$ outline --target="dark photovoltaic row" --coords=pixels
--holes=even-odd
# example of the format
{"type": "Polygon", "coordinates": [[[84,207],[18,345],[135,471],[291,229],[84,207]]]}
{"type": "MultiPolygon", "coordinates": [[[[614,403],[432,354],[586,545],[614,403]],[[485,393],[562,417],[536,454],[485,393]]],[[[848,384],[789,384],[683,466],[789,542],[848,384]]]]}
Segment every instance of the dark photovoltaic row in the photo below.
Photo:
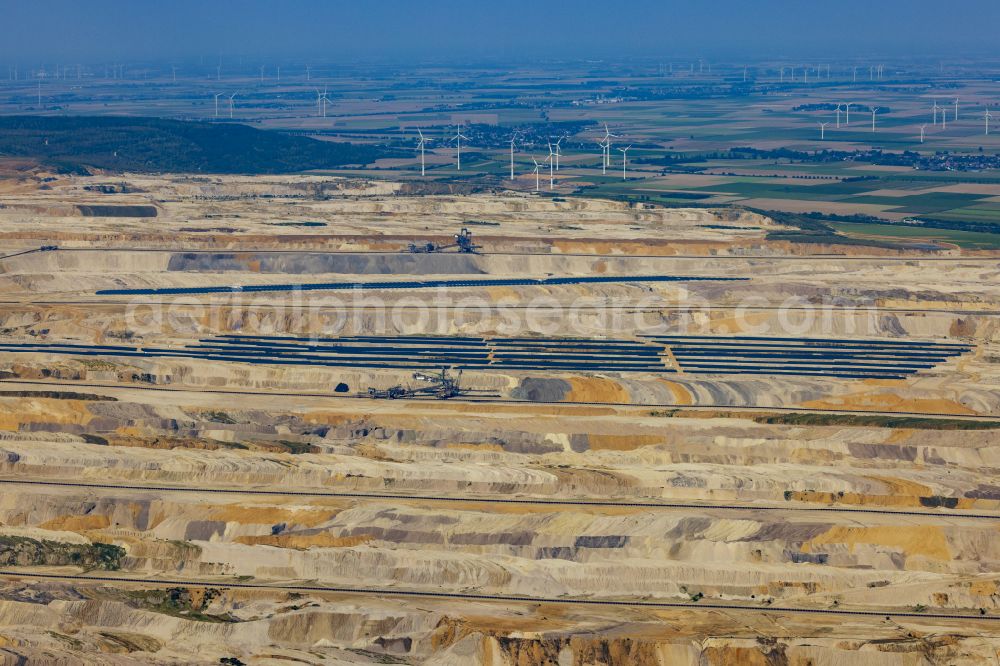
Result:
{"type": "Polygon", "coordinates": [[[652,336],[649,338],[669,348],[680,368],[689,373],[792,375],[825,376],[843,378],[870,378],[899,379],[934,366],[971,349],[970,345],[898,340],[860,340],[816,338],[769,337],[665,336],[652,336]]]}
{"type": "Polygon", "coordinates": [[[496,338],[449,336],[351,336],[328,338],[230,335],[206,339],[182,348],[88,345],[65,343],[0,343],[1,352],[41,352],[85,356],[166,357],[229,361],[245,363],[388,369],[422,369],[442,367],[494,370],[667,373],[781,375],[812,376],[851,379],[901,379],[971,350],[970,345],[896,340],[856,340],[815,338],[684,336],[652,336],[635,340],[571,338],[496,338]]]}
{"type": "Polygon", "coordinates": [[[727,277],[705,277],[648,275],[644,276],[596,276],[529,278],[501,278],[403,281],[378,281],[260,285],[159,288],[137,289],[110,289],[97,291],[96,295],[167,295],[260,292],[337,291],[363,289],[380,290],[512,286],[531,286],[564,285],[591,283],[685,282],[704,281],[744,281],[749,278],[727,277]]]}

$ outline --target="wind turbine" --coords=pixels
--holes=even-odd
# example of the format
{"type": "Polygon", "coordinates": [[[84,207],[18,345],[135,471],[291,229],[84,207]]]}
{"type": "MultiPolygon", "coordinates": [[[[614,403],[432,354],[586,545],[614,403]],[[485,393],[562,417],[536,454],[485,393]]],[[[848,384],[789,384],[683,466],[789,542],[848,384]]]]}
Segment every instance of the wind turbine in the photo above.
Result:
{"type": "Polygon", "coordinates": [[[322,117],[326,118],[326,106],[329,101],[328,96],[327,87],[324,87],[323,93],[320,93],[319,88],[315,89],[317,94],[317,98],[318,114],[322,117]]]}
{"type": "Polygon", "coordinates": [[[778,82],[783,83],[784,79],[784,74],[785,68],[781,66],[780,71],[780,78],[778,82]]]}
{"type": "Polygon", "coordinates": [[[993,117],[989,110],[987,109],[984,114],[985,126],[985,134],[988,135],[989,133],[989,120],[993,117]]]}
{"type": "Polygon", "coordinates": [[[230,118],[233,119],[234,107],[234,98],[240,93],[236,92],[229,96],[229,104],[230,118]]]}
{"type": "Polygon", "coordinates": [[[858,67],[854,65],[853,70],[853,82],[857,83],[857,73],[858,67]]]}
{"type": "Polygon", "coordinates": [[[878,107],[872,107],[872,132],[874,133],[876,130],[876,113],[878,109],[878,107]]]}
{"type": "Polygon", "coordinates": [[[959,117],[959,98],[955,98],[954,103],[954,112],[953,121],[957,121],[959,117]]]}
{"type": "Polygon", "coordinates": [[[829,126],[829,122],[824,122],[826,123],[819,123],[819,124],[821,131],[821,141],[826,139],[825,138],[825,129],[828,124],[829,126]]]}
{"type": "Polygon", "coordinates": [[[850,106],[854,103],[845,103],[846,118],[845,119],[845,126],[849,126],[850,119],[849,116],[850,106]]]}
{"type": "Polygon", "coordinates": [[[545,161],[547,161],[549,165],[550,169],[550,190],[554,189],[554,164],[555,162],[554,157],[556,154],[553,150],[553,145],[550,141],[548,144],[549,154],[545,161]]]}
{"type": "Polygon", "coordinates": [[[217,118],[219,115],[219,104],[218,104],[220,95],[221,96],[225,94],[223,93],[218,93],[214,95],[215,101],[215,117],[217,118]]]}
{"type": "Polygon", "coordinates": [[[835,109],[836,113],[836,128],[839,129],[841,125],[840,126],[841,110],[841,104],[838,104],[835,109]]]}
{"type": "Polygon", "coordinates": [[[538,192],[540,188],[540,174],[539,176],[541,164],[533,157],[532,158],[534,165],[534,174],[536,177],[536,184],[535,191],[538,192]]]}
{"type": "Polygon", "coordinates": [[[623,170],[623,180],[627,180],[626,168],[627,160],[627,151],[631,148],[631,144],[624,148],[617,149],[622,152],[623,158],[623,164],[622,162],[623,170]]]}
{"type": "Polygon", "coordinates": [[[264,75],[265,67],[266,66],[262,65],[259,67],[260,73],[260,82],[263,86],[264,80],[264,75]]]}
{"type": "Polygon", "coordinates": [[[598,143],[602,150],[601,161],[602,159],[602,174],[606,175],[607,169],[607,149],[608,143],[607,139],[603,139],[598,143]]]}
{"type": "Polygon", "coordinates": [[[605,131],[606,133],[604,141],[604,173],[606,173],[606,169],[610,164],[610,153],[611,143],[610,139],[618,136],[613,134],[609,131],[607,123],[605,123],[605,131]]]}
{"type": "Polygon", "coordinates": [[[941,107],[941,111],[942,129],[946,129],[946,114],[947,108],[945,107],[941,107]]]}
{"type": "Polygon", "coordinates": [[[561,147],[561,142],[563,138],[567,138],[564,136],[558,138],[554,145],[555,145],[555,170],[558,171],[560,167],[561,147]]]}
{"type": "Polygon", "coordinates": [[[925,132],[927,125],[925,124],[920,127],[920,143],[923,144],[924,142],[925,132]]]}
{"type": "Polygon", "coordinates": [[[515,150],[516,134],[511,136],[509,141],[510,147],[510,178],[513,182],[515,176],[514,175],[514,156],[515,150]]]}
{"type": "Polygon", "coordinates": [[[937,116],[939,107],[936,100],[934,100],[934,103],[932,109],[932,114],[933,124],[936,125],[937,123],[937,116]]]}
{"type": "Polygon", "coordinates": [[[425,145],[428,140],[424,136],[419,128],[417,129],[419,137],[418,147],[420,151],[421,165],[421,175],[424,176],[425,174],[425,145]]]}
{"type": "Polygon", "coordinates": [[[306,72],[306,78],[309,82],[311,77],[310,72],[310,66],[306,64],[305,68],[306,72]]]}
{"type": "Polygon", "coordinates": [[[461,134],[460,127],[456,127],[456,134],[452,140],[456,142],[456,147],[457,151],[456,156],[457,161],[456,163],[458,172],[461,170],[461,140],[464,139],[468,140],[468,138],[461,134]]]}

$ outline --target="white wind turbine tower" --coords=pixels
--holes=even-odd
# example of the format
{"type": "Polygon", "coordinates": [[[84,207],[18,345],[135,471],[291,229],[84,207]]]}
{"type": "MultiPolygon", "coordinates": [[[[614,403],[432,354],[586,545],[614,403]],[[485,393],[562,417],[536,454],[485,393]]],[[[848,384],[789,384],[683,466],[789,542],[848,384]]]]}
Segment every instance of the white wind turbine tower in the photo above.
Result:
{"type": "Polygon", "coordinates": [[[554,165],[555,161],[554,159],[555,153],[553,150],[553,146],[551,142],[549,142],[548,145],[549,152],[548,156],[544,162],[548,162],[550,169],[550,190],[554,190],[554,165]]]}
{"type": "Polygon", "coordinates": [[[841,115],[841,104],[838,104],[835,109],[836,115],[836,128],[839,129],[841,125],[840,123],[841,115]]]}
{"type": "Polygon", "coordinates": [[[310,72],[311,72],[310,66],[306,64],[305,68],[306,72],[306,77],[307,81],[310,81],[311,76],[310,72]]]}
{"type": "Polygon", "coordinates": [[[821,141],[826,139],[825,138],[825,129],[830,123],[828,122],[824,122],[826,123],[819,123],[819,124],[821,131],[821,141]]]}
{"type": "Polygon", "coordinates": [[[853,70],[853,82],[857,83],[857,73],[858,67],[854,65],[853,70]]]}
{"type": "Polygon", "coordinates": [[[779,82],[783,84],[784,78],[784,74],[785,68],[781,66],[780,71],[780,77],[779,82]]]}
{"type": "Polygon", "coordinates": [[[421,175],[425,177],[425,145],[428,140],[424,136],[419,128],[418,129],[419,138],[418,147],[420,151],[421,165],[421,175]]]}
{"type": "Polygon", "coordinates": [[[280,74],[281,70],[280,65],[276,65],[276,81],[280,83],[280,74]]]}
{"type": "Polygon", "coordinates": [[[177,67],[175,66],[171,68],[172,70],[172,77],[173,83],[177,83],[176,71],[177,73],[177,67]]]}
{"type": "Polygon", "coordinates": [[[939,108],[938,104],[935,99],[932,109],[932,124],[937,125],[937,116],[939,108]]]}
{"type": "Polygon", "coordinates": [[[845,103],[845,109],[846,113],[845,122],[845,126],[849,126],[850,119],[849,115],[850,107],[853,103],[845,103]]]}
{"type": "Polygon", "coordinates": [[[954,103],[954,112],[953,121],[958,121],[959,115],[959,98],[955,98],[954,103]]]}
{"type": "Polygon", "coordinates": [[[624,148],[617,149],[622,152],[623,158],[622,167],[623,165],[623,180],[627,180],[626,166],[627,164],[627,151],[631,148],[631,144],[624,148]]]}
{"type": "Polygon", "coordinates": [[[555,147],[554,157],[555,155],[555,170],[558,171],[560,167],[559,163],[561,155],[561,141],[565,136],[558,138],[554,145],[555,147]]]}
{"type": "Polygon", "coordinates": [[[219,115],[219,97],[225,94],[223,93],[217,93],[214,95],[215,101],[215,117],[217,118],[219,115]]]}
{"type": "Polygon", "coordinates": [[[263,84],[264,82],[264,76],[265,66],[261,65],[259,69],[260,71],[260,83],[263,84]]]}
{"type": "Polygon", "coordinates": [[[317,87],[316,91],[317,93],[317,98],[318,112],[321,117],[326,118],[326,108],[329,101],[328,94],[328,90],[325,86],[321,94],[317,87]]]}
{"type": "Polygon", "coordinates": [[[947,107],[942,106],[944,107],[941,107],[941,120],[942,130],[946,129],[946,117],[947,107]]]}
{"type": "Polygon", "coordinates": [[[536,177],[536,184],[535,191],[538,192],[540,188],[540,172],[541,164],[532,156],[532,160],[534,163],[534,174],[536,177]]]}
{"type": "Polygon", "coordinates": [[[602,162],[602,174],[606,175],[608,163],[607,160],[607,152],[608,140],[605,138],[598,143],[602,150],[602,154],[601,158],[602,162]]]}
{"type": "Polygon", "coordinates": [[[452,140],[456,142],[456,160],[457,170],[460,171],[461,169],[461,140],[464,139],[468,140],[468,138],[461,134],[460,127],[456,127],[456,134],[452,140]]]}
{"type": "Polygon", "coordinates": [[[985,126],[985,135],[989,135],[989,121],[993,117],[989,110],[987,109],[984,114],[985,126]]]}
{"type": "Polygon", "coordinates": [[[234,109],[234,98],[240,93],[235,92],[229,96],[229,106],[230,118],[233,119],[234,109]]]}
{"type": "Polygon", "coordinates": [[[513,182],[515,176],[514,173],[514,159],[516,138],[516,134],[511,136],[509,141],[510,147],[510,178],[513,182]]]}
{"type": "Polygon", "coordinates": [[[925,124],[920,127],[920,143],[924,144],[925,132],[927,125],[925,124]]]}
{"type": "Polygon", "coordinates": [[[872,133],[876,132],[876,113],[878,109],[878,107],[872,107],[872,133]]]}
{"type": "Polygon", "coordinates": [[[611,152],[610,154],[611,143],[610,139],[618,136],[613,134],[609,131],[607,123],[605,123],[605,131],[606,133],[604,141],[604,173],[606,173],[606,168],[610,166],[611,162],[611,152]]]}

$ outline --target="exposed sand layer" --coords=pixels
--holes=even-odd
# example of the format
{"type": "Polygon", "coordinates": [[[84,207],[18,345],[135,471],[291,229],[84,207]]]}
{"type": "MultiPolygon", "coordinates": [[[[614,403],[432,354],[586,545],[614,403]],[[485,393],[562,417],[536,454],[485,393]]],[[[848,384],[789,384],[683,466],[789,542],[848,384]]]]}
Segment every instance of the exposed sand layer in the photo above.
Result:
{"type": "Polygon", "coordinates": [[[324,177],[70,177],[23,167],[0,180],[0,246],[4,255],[52,244],[62,248],[0,259],[0,335],[5,343],[68,343],[180,348],[219,335],[349,336],[353,335],[548,336],[633,340],[655,333],[963,343],[972,350],[897,380],[688,372],[666,351],[663,363],[678,373],[468,369],[460,380],[486,400],[370,400],[354,394],[416,381],[405,371],[32,351],[0,355],[0,553],[9,572],[148,578],[161,584],[4,577],[0,583],[0,654],[10,663],[568,665],[990,664],[1000,657],[1000,427],[969,429],[971,417],[1000,420],[1000,265],[993,254],[798,245],[765,240],[775,222],[746,212],[650,208],[581,198],[558,200],[513,193],[411,197],[400,184],[324,177]],[[95,296],[102,289],[480,277],[644,275],[750,277],[748,282],[577,285],[337,294],[236,294],[174,299],[95,296]],[[532,603],[288,590],[281,585],[536,597],[532,603]],[[405,253],[409,242],[447,243],[465,225],[485,248],[484,255],[405,253]],[[684,603],[684,609],[568,604],[572,600],[684,603]],[[779,609],[872,611],[870,616],[789,613],[779,609]],[[96,570],[85,571],[73,553],[103,553],[96,570]]]}

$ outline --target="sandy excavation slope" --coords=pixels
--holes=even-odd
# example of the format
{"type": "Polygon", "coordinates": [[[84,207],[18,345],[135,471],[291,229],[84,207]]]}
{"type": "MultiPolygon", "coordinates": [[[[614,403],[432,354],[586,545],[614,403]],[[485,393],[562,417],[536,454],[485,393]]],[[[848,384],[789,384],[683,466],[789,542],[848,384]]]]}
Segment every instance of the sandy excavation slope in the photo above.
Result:
{"type": "Polygon", "coordinates": [[[520,666],[799,664],[989,664],[1000,658],[1000,431],[1000,289],[995,254],[800,245],[765,240],[773,221],[734,210],[655,209],[580,198],[557,200],[507,192],[413,197],[399,184],[327,177],[66,176],[26,169],[0,180],[0,255],[52,244],[62,249],[0,259],[0,340],[14,344],[66,343],[180,348],[217,335],[335,335],[558,336],[635,340],[652,333],[824,337],[968,344],[972,350],[900,380],[691,373],[469,370],[461,378],[489,401],[375,401],[354,394],[414,381],[406,371],[45,352],[0,354],[0,572],[0,653],[12,663],[215,664],[228,657],[249,664],[397,664],[520,666]],[[574,285],[335,295],[232,294],[181,299],[96,296],[101,289],[414,279],[626,275],[750,277],[748,282],[574,285]],[[486,248],[483,255],[401,253],[411,241],[445,242],[465,224],[486,248]],[[364,594],[368,589],[524,596],[546,600],[522,602],[364,594]],[[583,599],[686,603],[681,609],[569,604],[583,599]],[[791,613],[783,607],[812,611],[861,610],[872,616],[791,613]],[[83,575],[144,579],[133,583],[71,578],[83,575]],[[338,594],[289,586],[353,588],[338,594]],[[892,420],[900,412],[934,419],[892,420]]]}

